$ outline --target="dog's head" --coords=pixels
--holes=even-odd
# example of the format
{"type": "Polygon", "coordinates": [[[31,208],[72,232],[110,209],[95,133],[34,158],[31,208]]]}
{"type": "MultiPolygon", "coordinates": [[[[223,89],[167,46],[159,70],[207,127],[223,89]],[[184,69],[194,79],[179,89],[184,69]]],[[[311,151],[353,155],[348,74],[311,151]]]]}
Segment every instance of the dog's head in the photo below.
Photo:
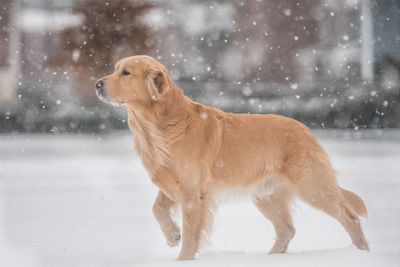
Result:
{"type": "Polygon", "coordinates": [[[171,87],[172,83],[164,66],[154,59],[148,56],[141,55],[124,58],[115,65],[115,69],[113,73],[96,81],[96,94],[103,102],[119,106],[138,103],[147,103],[159,100],[164,96],[171,87]]]}

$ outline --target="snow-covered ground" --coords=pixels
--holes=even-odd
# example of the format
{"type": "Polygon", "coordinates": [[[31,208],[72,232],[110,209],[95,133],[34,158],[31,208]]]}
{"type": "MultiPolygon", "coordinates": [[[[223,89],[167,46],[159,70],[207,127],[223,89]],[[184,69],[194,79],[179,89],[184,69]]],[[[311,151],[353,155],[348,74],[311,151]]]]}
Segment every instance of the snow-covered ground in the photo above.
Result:
{"type": "Polygon", "coordinates": [[[400,266],[400,131],[375,132],[371,131],[354,134],[342,131],[318,131],[318,136],[331,155],[339,176],[340,185],[361,194],[369,209],[369,218],[362,222],[371,248],[371,252],[363,252],[356,249],[341,226],[329,217],[300,203],[295,204],[295,223],[297,232],[286,255],[266,255],[273,242],[274,234],[272,226],[248,201],[223,204],[217,212],[212,242],[203,250],[195,262],[174,262],[179,248],[168,248],[150,209],[157,191],[148,178],[138,158],[131,148],[131,136],[126,132],[101,137],[97,136],[68,135],[62,136],[32,135],[0,136],[0,266],[85,266],[302,266],[400,266]]]}

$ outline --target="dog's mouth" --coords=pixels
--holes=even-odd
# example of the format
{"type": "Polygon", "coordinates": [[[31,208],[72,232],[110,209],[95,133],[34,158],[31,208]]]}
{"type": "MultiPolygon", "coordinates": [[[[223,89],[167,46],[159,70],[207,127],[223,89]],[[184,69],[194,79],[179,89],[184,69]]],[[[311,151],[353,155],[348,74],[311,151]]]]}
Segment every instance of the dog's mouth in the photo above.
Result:
{"type": "Polygon", "coordinates": [[[114,106],[119,107],[123,106],[123,102],[118,102],[110,100],[106,94],[105,94],[103,89],[101,92],[98,90],[96,90],[96,94],[99,99],[103,102],[110,105],[114,106]]]}

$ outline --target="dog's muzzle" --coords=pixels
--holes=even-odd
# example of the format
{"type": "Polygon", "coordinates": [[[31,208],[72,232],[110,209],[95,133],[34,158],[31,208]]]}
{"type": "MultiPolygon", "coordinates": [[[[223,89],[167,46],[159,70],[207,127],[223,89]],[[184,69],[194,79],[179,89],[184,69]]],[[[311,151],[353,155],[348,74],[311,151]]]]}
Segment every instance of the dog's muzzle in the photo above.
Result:
{"type": "Polygon", "coordinates": [[[121,106],[122,104],[123,103],[114,102],[110,100],[108,94],[107,95],[106,85],[105,81],[102,80],[98,80],[95,85],[96,89],[96,94],[99,99],[103,102],[114,106],[121,106]]]}
{"type": "Polygon", "coordinates": [[[106,90],[105,81],[101,80],[97,80],[95,86],[96,90],[96,94],[99,99],[104,102],[109,104],[110,103],[110,99],[109,101],[106,90]]]}
{"type": "Polygon", "coordinates": [[[105,97],[105,82],[102,80],[98,80],[95,85],[97,94],[101,95],[101,96],[105,97]]]}

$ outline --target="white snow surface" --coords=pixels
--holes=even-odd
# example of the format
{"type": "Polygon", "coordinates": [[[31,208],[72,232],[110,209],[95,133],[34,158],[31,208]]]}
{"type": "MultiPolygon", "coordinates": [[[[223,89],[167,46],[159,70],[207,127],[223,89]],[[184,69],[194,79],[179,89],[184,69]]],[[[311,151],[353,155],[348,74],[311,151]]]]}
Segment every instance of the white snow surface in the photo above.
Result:
{"type": "Polygon", "coordinates": [[[132,147],[132,137],[126,131],[105,136],[81,135],[52,136],[48,135],[0,135],[0,266],[86,266],[262,266],[400,266],[400,131],[368,131],[355,134],[345,131],[317,131],[318,137],[331,156],[338,173],[339,184],[359,194],[365,201],[369,210],[369,219],[361,221],[372,251],[366,252],[356,250],[342,227],[330,217],[299,202],[293,207],[295,224],[297,232],[286,254],[266,255],[274,240],[274,232],[271,223],[264,218],[250,202],[239,201],[221,205],[216,214],[214,231],[211,242],[199,253],[196,261],[186,262],[175,261],[180,248],[168,248],[151,210],[157,190],[148,177],[132,147]]]}

